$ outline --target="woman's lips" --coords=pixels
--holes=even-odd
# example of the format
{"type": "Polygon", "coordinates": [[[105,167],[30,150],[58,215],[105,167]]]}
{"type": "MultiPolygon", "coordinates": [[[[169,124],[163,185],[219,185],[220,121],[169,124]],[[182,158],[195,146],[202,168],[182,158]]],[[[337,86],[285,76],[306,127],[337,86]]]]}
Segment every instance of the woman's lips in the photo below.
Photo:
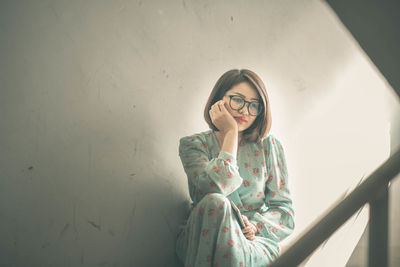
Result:
{"type": "Polygon", "coordinates": [[[240,123],[245,123],[248,122],[244,119],[240,117],[235,117],[236,120],[240,123]]]}

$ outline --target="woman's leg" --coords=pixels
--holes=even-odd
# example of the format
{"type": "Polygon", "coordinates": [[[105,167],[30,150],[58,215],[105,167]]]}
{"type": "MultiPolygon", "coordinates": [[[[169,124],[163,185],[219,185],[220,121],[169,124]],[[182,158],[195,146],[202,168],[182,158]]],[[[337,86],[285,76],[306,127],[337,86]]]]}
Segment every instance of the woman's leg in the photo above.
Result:
{"type": "Polygon", "coordinates": [[[250,241],[244,236],[236,219],[232,212],[229,200],[222,194],[213,193],[205,196],[194,208],[191,212],[184,229],[180,232],[177,242],[177,253],[186,266],[194,267],[203,266],[244,266],[248,267],[255,266],[266,266],[272,262],[277,257],[279,252],[278,245],[275,241],[264,237],[256,236],[256,240],[250,241]]]}
{"type": "MultiPolygon", "coordinates": [[[[181,258],[185,262],[185,266],[190,266],[194,267],[203,266],[244,266],[251,259],[248,259],[248,247],[243,245],[247,243],[240,237],[241,231],[240,227],[232,213],[230,202],[224,195],[216,193],[212,193],[205,196],[193,209],[187,221],[186,228],[180,234],[177,241],[177,253],[182,255],[181,258]]],[[[242,238],[245,238],[242,233],[242,238]]]]}

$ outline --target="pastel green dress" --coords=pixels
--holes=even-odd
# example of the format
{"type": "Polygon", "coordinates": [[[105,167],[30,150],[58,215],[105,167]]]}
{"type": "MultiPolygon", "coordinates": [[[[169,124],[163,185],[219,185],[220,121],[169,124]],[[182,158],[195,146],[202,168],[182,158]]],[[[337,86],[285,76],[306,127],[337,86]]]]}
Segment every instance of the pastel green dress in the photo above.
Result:
{"type": "Polygon", "coordinates": [[[185,266],[195,267],[204,266],[217,266],[221,267],[230,266],[266,266],[279,256],[280,249],[279,242],[292,233],[294,228],[294,213],[288,185],[288,174],[283,147],[278,139],[274,135],[270,134],[258,143],[253,142],[239,144],[237,157],[220,149],[213,129],[181,138],[179,145],[179,154],[187,177],[190,196],[193,202],[189,216],[180,226],[176,242],[176,253],[185,266]],[[231,207],[230,200],[234,202],[243,215],[247,216],[251,222],[255,223],[258,230],[255,240],[251,241],[245,237],[231,207]]]}

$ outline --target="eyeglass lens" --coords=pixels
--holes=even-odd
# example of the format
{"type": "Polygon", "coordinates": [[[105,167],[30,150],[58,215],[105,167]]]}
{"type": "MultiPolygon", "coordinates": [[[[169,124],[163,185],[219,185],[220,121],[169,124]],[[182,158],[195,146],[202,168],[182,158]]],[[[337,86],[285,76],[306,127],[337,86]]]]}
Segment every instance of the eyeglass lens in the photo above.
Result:
{"type": "MultiPolygon", "coordinates": [[[[246,102],[245,101],[243,98],[235,96],[232,96],[230,102],[231,108],[235,110],[239,110],[243,108],[244,107],[246,102]]],[[[257,102],[248,102],[248,110],[250,114],[255,116],[259,114],[261,110],[261,105],[257,102]]]]}

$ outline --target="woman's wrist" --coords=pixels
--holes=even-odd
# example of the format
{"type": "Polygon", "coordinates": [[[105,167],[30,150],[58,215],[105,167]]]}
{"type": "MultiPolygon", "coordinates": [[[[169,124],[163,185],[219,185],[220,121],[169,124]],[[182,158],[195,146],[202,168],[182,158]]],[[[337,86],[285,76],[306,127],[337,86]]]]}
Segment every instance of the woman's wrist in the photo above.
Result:
{"type": "Polygon", "coordinates": [[[234,129],[230,129],[222,132],[224,139],[228,134],[228,136],[232,136],[233,134],[233,136],[238,135],[238,131],[234,129]]]}
{"type": "Polygon", "coordinates": [[[238,133],[238,132],[230,130],[226,132],[225,131],[223,138],[223,144],[221,150],[231,153],[234,156],[236,156],[237,152],[238,133]]]}

